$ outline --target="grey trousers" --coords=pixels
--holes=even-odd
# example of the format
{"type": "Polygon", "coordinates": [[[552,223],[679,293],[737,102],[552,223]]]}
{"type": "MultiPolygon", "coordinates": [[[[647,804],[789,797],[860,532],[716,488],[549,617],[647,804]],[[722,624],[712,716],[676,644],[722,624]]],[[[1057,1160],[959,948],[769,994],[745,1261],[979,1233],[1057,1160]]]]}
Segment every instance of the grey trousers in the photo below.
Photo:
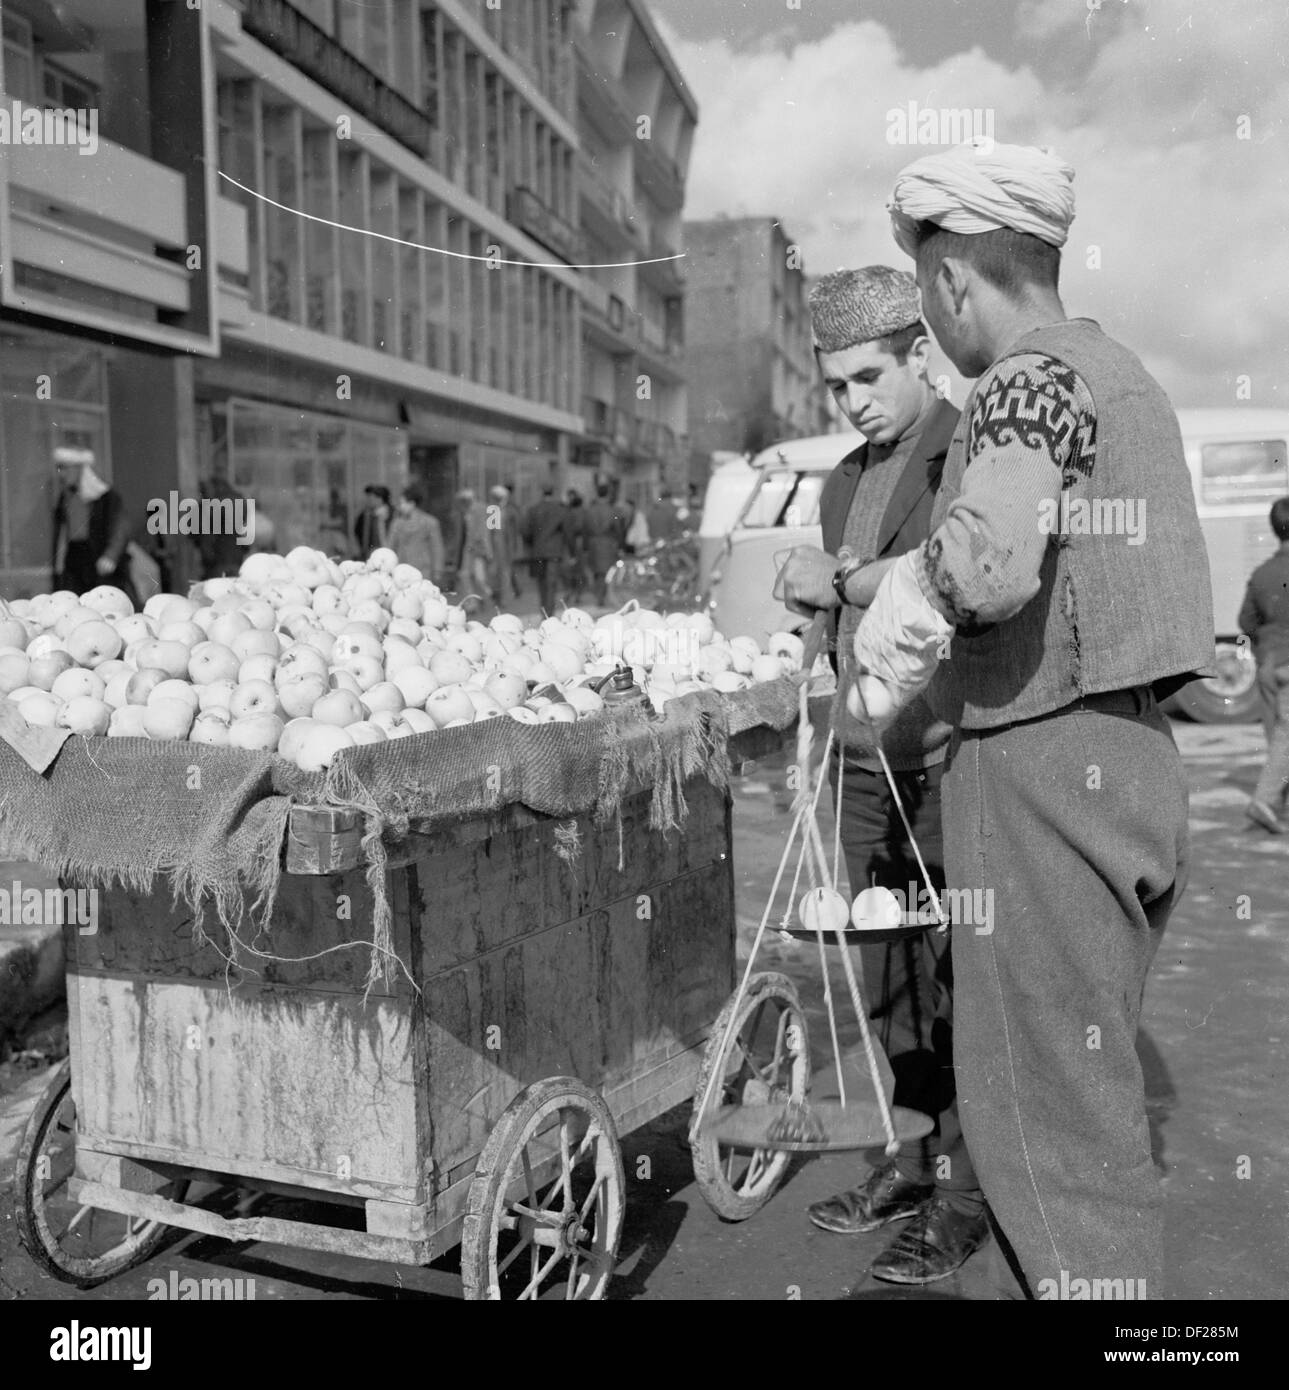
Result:
{"type": "Polygon", "coordinates": [[[1187,875],[1188,795],[1180,755],[1149,690],[1090,699],[1041,718],[996,730],[955,735],[943,784],[946,877],[950,883],[993,895],[992,930],[952,931],[957,1089],[962,1126],[987,1203],[1002,1234],[998,1260],[1011,1250],[1010,1275],[996,1262],[1000,1296],[1059,1297],[1079,1280],[1132,1280],[1132,1297],[1159,1298],[1162,1280],[1162,1195],[1151,1155],[1142,1070],[1134,1047],[1148,970],[1187,875]]]}

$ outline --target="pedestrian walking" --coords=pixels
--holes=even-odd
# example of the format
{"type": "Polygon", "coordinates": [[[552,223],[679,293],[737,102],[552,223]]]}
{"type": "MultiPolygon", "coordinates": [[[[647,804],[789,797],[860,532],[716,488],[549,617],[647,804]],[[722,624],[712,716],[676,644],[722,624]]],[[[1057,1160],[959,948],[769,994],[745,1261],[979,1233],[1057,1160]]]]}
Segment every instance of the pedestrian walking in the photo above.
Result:
{"type": "Polygon", "coordinates": [[[640,553],[650,545],[650,533],[645,512],[632,501],[628,500],[625,505],[628,510],[628,519],[624,542],[624,547],[628,554],[635,555],[640,553]]]}
{"type": "Polygon", "coordinates": [[[567,495],[566,512],[566,534],[568,545],[568,553],[564,563],[566,602],[573,604],[580,603],[587,583],[586,514],[583,498],[578,490],[570,489],[567,495]]]}
{"type": "Polygon", "coordinates": [[[364,490],[365,505],[355,522],[354,531],[359,558],[367,560],[375,550],[385,546],[388,526],[392,518],[391,494],[385,486],[369,485],[364,490]]]}
{"type": "Polygon", "coordinates": [[[582,528],[582,545],[595,603],[603,608],[607,600],[607,574],[621,557],[625,533],[623,518],[610,501],[610,487],[606,484],[599,484],[596,497],[586,508],[582,528]]]}
{"type": "Polygon", "coordinates": [[[975,379],[949,450],[928,542],[892,563],[855,635],[855,659],[878,729],[923,689],[933,713],[955,726],[942,784],[946,880],[994,904],[989,925],[951,931],[955,1067],[962,1127],[1011,1275],[995,1264],[1002,1296],[1056,1297],[1075,1280],[1111,1280],[1138,1299],[1162,1296],[1162,1196],[1150,1149],[1142,1072],[1134,1047],[1148,970],[1188,872],[1188,795],[1181,759],[1157,702],[1210,667],[1214,629],[1208,568],[1176,414],[1139,359],[1086,318],[1068,318],[1058,292],[1060,256],[1074,212],[1073,170],[1050,151],[976,141],[914,162],[897,177],[891,207],[896,242],[915,259],[924,319],[962,376],[975,379]],[[1063,529],[1054,520],[1076,502],[1100,512],[1131,498],[1151,516],[1151,544],[1134,545],[1132,535],[1063,529]]]}
{"type": "MultiPolygon", "coordinates": [[[[879,580],[895,559],[924,543],[959,411],[936,395],[926,375],[930,348],[913,276],[881,265],[823,275],[810,293],[814,348],[821,375],[841,410],[866,437],[829,474],[820,500],[824,548],[801,546],[789,552],[775,594],[804,616],[826,610],[839,690],[831,721],[838,738],[831,779],[841,787],[841,831],[852,895],[875,884],[896,893],[915,914],[921,871],[879,762],[873,730],[847,713],[844,696],[854,680],[854,637],[879,580]]],[[[914,939],[860,947],[871,1015],[894,1072],[894,1104],[925,1113],[936,1121],[931,1136],[871,1169],[857,1187],[811,1205],[809,1219],[826,1231],[860,1234],[894,1222],[909,1222],[872,1264],[874,1278],[902,1284],[928,1284],[951,1276],[989,1237],[983,1197],[962,1133],[954,1088],[952,968],[948,935],[931,930],[914,939]]],[[[952,727],[916,697],[880,740],[936,893],[945,889],[940,787],[952,727]]]]}
{"type": "Polygon", "coordinates": [[[517,592],[514,577],[516,559],[522,547],[520,518],[510,499],[510,492],[504,485],[494,485],[489,492],[490,502],[487,518],[491,551],[490,564],[491,582],[499,604],[512,602],[517,592]]]}
{"type": "Polygon", "coordinates": [[[424,493],[419,484],[413,483],[402,489],[396,515],[390,526],[386,543],[402,563],[409,564],[420,570],[423,578],[439,585],[444,571],[444,549],[442,532],[438,519],[426,511],[424,493]]]}
{"type": "Polygon", "coordinates": [[[1284,809],[1289,773],[1289,497],[1282,497],[1271,506],[1270,525],[1280,544],[1277,552],[1256,569],[1250,579],[1238,618],[1239,627],[1252,640],[1268,750],[1264,767],[1245,812],[1248,819],[1273,834],[1285,834],[1284,809]]]}
{"type": "Polygon", "coordinates": [[[124,591],[138,607],[139,600],[130,576],[128,550],[132,529],[126,507],[119,493],[95,472],[93,450],[61,445],[54,450],[53,459],[58,482],[53,531],[53,572],[55,589],[65,589],[81,595],[102,584],[110,584],[124,591]]]}
{"type": "Polygon", "coordinates": [[[489,574],[492,552],[485,508],[477,500],[472,489],[462,489],[456,495],[457,511],[460,518],[460,555],[458,561],[457,588],[460,593],[468,592],[489,602],[495,601],[489,574]]]}
{"type": "Polygon", "coordinates": [[[554,614],[556,603],[556,589],[560,568],[568,559],[571,548],[568,511],[556,498],[554,486],[548,486],[543,491],[542,498],[530,508],[524,520],[522,531],[538,586],[540,604],[543,612],[549,616],[554,614]]]}

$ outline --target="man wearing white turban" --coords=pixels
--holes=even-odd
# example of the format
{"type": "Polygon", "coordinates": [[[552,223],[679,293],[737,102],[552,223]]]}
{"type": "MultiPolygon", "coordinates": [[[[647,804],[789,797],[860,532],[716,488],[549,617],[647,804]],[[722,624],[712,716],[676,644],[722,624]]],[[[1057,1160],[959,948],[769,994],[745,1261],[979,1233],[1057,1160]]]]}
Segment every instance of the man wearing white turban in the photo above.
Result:
{"type": "Polygon", "coordinates": [[[993,895],[990,929],[955,926],[950,934],[955,996],[954,1061],[962,1126],[1010,1270],[996,1269],[1013,1296],[1067,1297],[1079,1280],[1119,1280],[1128,1297],[1160,1297],[1163,1205],[1150,1151],[1142,1074],[1134,1046],[1148,969],[1187,874],[1187,789],[1180,758],[1157,703],[1212,661],[1214,632],[1207,565],[1176,418],[1163,392],[1137,359],[1088,319],[1067,319],[1058,291],[1060,252],[1073,217],[1072,170],[1050,152],[998,145],[989,154],[969,146],[917,161],[898,177],[891,206],[895,238],[915,259],[925,321],[960,372],[977,378],[950,446],[929,540],[890,567],[855,637],[856,668],[868,673],[866,710],[878,728],[918,692],[954,729],[942,784],[946,881],[950,887],[993,895]],[[1112,521],[1130,499],[1150,521],[1149,542],[1112,521]]]}

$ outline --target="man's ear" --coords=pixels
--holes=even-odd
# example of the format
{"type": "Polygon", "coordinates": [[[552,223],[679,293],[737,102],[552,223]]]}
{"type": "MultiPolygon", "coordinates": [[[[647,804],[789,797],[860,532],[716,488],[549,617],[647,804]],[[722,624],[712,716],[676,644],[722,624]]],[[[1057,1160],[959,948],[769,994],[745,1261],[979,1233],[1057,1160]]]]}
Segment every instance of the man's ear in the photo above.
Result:
{"type": "Polygon", "coordinates": [[[963,303],[969,286],[970,268],[964,260],[953,257],[944,257],[937,273],[941,276],[956,313],[961,313],[963,303]]]}
{"type": "Polygon", "coordinates": [[[924,334],[915,339],[908,351],[907,359],[917,374],[925,373],[928,365],[931,351],[931,341],[928,335],[924,334]]]}

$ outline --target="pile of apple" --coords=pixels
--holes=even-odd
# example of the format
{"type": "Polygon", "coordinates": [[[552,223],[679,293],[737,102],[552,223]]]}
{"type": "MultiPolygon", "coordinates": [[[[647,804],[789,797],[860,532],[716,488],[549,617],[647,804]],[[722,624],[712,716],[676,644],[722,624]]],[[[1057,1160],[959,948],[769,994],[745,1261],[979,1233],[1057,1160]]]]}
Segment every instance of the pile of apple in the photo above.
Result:
{"type": "Polygon", "coordinates": [[[730,692],[798,670],[804,655],[799,637],[776,633],[765,652],[752,637],[721,638],[705,614],[662,615],[643,609],[598,619],[575,608],[527,628],[517,615],[499,614],[488,625],[474,620],[387,548],[365,561],[334,562],[318,551],[299,546],[284,557],[260,553],[247,556],[237,577],[196,585],[189,597],[156,595],[137,613],[127,595],[107,584],[78,597],[67,590],[0,605],[0,689],[31,726],[59,727],[84,736],[133,736],[273,751],[307,771],[323,770],[341,749],[455,727],[505,715],[521,723],[571,722],[598,714],[604,702],[590,686],[625,663],[659,709],[670,699],[698,690],[730,692]]]}

